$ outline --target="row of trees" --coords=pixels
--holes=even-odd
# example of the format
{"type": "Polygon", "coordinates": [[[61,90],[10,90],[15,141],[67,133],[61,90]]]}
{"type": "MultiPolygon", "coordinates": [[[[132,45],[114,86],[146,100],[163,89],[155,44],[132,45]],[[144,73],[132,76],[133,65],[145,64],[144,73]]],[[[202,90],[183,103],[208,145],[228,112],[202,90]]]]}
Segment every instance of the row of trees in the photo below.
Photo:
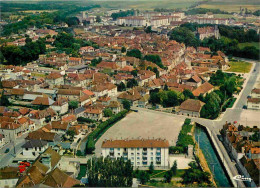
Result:
{"type": "Polygon", "coordinates": [[[126,115],[128,111],[126,110],[120,112],[119,113],[114,115],[110,118],[104,122],[100,123],[97,127],[93,132],[89,134],[87,141],[86,151],[88,154],[92,154],[92,153],[95,149],[95,140],[99,138],[109,127],[118,121],[122,119],[126,115]]]}
{"type": "Polygon", "coordinates": [[[23,46],[12,46],[14,45],[2,46],[1,48],[1,52],[0,56],[2,53],[1,61],[5,60],[4,64],[19,65],[23,65],[29,62],[37,60],[39,57],[39,55],[45,53],[46,50],[45,39],[40,38],[35,42],[31,42],[33,41],[29,38],[26,38],[26,44],[23,46]]]}
{"type": "Polygon", "coordinates": [[[185,121],[180,132],[178,136],[178,139],[176,143],[176,146],[172,146],[169,148],[169,152],[172,154],[175,153],[186,153],[187,151],[188,145],[193,145],[195,144],[192,137],[189,133],[190,133],[193,126],[192,124],[191,126],[191,120],[189,119],[185,119],[185,121]]]}
{"type": "Polygon", "coordinates": [[[133,174],[133,168],[130,160],[125,161],[123,158],[114,159],[113,161],[110,157],[105,158],[99,157],[101,158],[93,158],[88,160],[86,170],[86,174],[88,178],[88,181],[87,186],[92,187],[130,187],[132,186],[133,174]]]}
{"type": "Polygon", "coordinates": [[[218,87],[221,89],[215,91],[208,94],[204,97],[199,95],[199,99],[205,103],[205,104],[202,108],[200,114],[201,117],[205,118],[214,119],[218,116],[220,112],[224,110],[223,107],[226,101],[232,99],[233,93],[238,90],[238,85],[239,81],[237,76],[233,74],[224,73],[220,70],[219,69],[216,73],[212,75],[210,80],[209,82],[213,85],[218,87]]]}
{"type": "Polygon", "coordinates": [[[113,19],[114,20],[115,20],[120,17],[122,17],[133,16],[134,14],[134,10],[132,9],[133,10],[121,11],[116,13],[112,13],[111,16],[113,19]]]}

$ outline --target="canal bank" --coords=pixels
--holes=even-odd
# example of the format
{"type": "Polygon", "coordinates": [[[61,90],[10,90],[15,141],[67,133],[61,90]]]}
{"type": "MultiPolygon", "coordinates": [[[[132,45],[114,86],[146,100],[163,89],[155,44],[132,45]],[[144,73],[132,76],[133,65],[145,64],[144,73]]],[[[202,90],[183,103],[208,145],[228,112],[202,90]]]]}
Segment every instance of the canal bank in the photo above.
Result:
{"type": "Polygon", "coordinates": [[[228,172],[229,168],[225,166],[225,161],[223,164],[223,160],[219,154],[218,147],[214,139],[214,138],[209,130],[203,126],[197,124],[195,128],[195,132],[194,133],[196,142],[197,142],[200,149],[200,151],[202,151],[206,161],[207,161],[207,166],[210,170],[215,182],[218,187],[230,187],[235,186],[234,182],[232,182],[233,178],[231,174],[231,173],[228,172]]]}

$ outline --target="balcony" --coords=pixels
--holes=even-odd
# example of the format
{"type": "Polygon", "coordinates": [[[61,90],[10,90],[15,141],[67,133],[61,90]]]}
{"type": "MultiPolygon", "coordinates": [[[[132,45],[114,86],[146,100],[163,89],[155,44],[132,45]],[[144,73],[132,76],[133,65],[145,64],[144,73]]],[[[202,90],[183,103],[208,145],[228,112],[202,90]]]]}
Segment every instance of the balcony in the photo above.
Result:
{"type": "Polygon", "coordinates": [[[128,152],[125,152],[124,150],[123,154],[124,156],[128,156],[128,152]]]}
{"type": "Polygon", "coordinates": [[[142,153],[143,155],[147,155],[147,151],[143,151],[142,153]]]}

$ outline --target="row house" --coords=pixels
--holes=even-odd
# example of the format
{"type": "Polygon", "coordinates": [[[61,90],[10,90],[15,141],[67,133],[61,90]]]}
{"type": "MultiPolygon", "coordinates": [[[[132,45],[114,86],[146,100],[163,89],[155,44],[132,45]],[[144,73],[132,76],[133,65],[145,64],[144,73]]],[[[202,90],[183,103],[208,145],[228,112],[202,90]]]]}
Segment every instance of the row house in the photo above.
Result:
{"type": "Polygon", "coordinates": [[[84,117],[97,121],[102,120],[103,116],[103,113],[101,109],[93,107],[90,107],[86,109],[84,113],[84,117]]]}

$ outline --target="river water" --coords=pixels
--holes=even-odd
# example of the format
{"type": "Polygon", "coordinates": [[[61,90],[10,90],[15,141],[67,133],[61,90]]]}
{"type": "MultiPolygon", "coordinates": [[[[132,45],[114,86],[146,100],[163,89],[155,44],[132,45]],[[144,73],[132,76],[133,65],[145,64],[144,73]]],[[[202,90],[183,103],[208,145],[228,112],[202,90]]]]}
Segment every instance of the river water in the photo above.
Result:
{"type": "Polygon", "coordinates": [[[201,126],[196,126],[195,131],[195,138],[198,144],[198,139],[199,141],[199,145],[205,157],[209,167],[214,176],[214,179],[218,187],[230,187],[232,186],[220,162],[216,152],[211,143],[205,129],[200,127],[201,126]]]}

